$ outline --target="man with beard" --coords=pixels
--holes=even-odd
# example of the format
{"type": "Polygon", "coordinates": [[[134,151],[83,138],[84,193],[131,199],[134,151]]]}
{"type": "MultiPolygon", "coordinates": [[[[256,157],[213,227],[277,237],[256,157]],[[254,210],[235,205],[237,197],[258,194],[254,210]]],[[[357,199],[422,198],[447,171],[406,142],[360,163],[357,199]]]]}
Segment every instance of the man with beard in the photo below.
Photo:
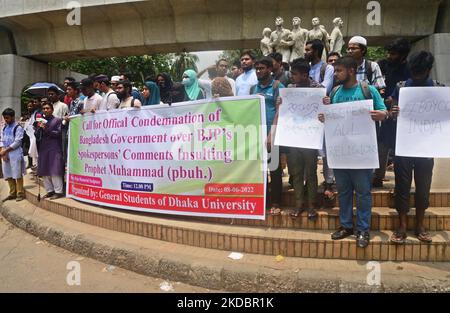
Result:
{"type": "Polygon", "coordinates": [[[171,105],[172,103],[183,102],[184,100],[184,94],[183,85],[179,83],[174,83],[169,75],[165,73],[161,73],[157,75],[156,80],[158,86],[160,90],[160,96],[163,103],[171,105]]]}
{"type": "MultiPolygon", "coordinates": [[[[386,59],[380,61],[379,64],[382,72],[385,77],[386,89],[386,95],[392,95],[398,82],[405,81],[411,76],[407,64],[407,58],[411,49],[411,46],[408,40],[400,38],[386,45],[385,48],[387,55],[386,59]]],[[[379,142],[379,156],[380,168],[374,171],[373,187],[383,188],[383,180],[385,176],[389,152],[394,151],[396,132],[396,121],[393,119],[387,119],[381,123],[379,142]]],[[[385,99],[385,106],[390,110],[392,105],[393,100],[391,96],[385,99]]]]}
{"type": "Polygon", "coordinates": [[[305,59],[309,62],[311,67],[310,74],[311,78],[325,87],[327,91],[327,95],[330,93],[333,87],[333,78],[334,70],[333,66],[329,65],[322,60],[322,55],[325,48],[321,40],[315,39],[306,43],[305,50],[305,59]]]}
{"type": "MultiPolygon", "coordinates": [[[[354,234],[353,227],[353,194],[356,193],[357,212],[356,215],[356,242],[358,247],[364,248],[369,245],[370,237],[369,233],[372,207],[371,182],[373,169],[334,169],[339,198],[339,215],[341,225],[338,230],[331,235],[332,240],[338,240],[343,239],[354,234]]],[[[370,98],[373,99],[374,107],[370,114],[373,121],[381,121],[387,118],[388,114],[383,99],[375,87],[367,84],[366,82],[358,82],[356,77],[357,73],[358,64],[356,60],[350,56],[346,56],[336,61],[335,66],[335,76],[340,85],[334,88],[329,97],[324,98],[324,105],[338,105],[345,102],[365,100],[370,98]]],[[[326,123],[324,114],[319,114],[319,120],[326,123]]]]}
{"type": "Polygon", "coordinates": [[[54,116],[53,104],[45,104],[42,109],[43,109],[45,121],[36,121],[37,126],[36,137],[39,141],[39,154],[37,174],[44,178],[44,184],[47,194],[42,198],[57,199],[64,197],[63,190],[64,161],[63,158],[63,144],[62,119],[54,116]]]}
{"type": "Polygon", "coordinates": [[[118,96],[121,101],[119,105],[120,109],[133,107],[138,108],[142,107],[142,104],[140,100],[133,97],[132,94],[132,86],[130,82],[128,81],[120,81],[117,86],[116,91],[118,96]]]}
{"type": "Polygon", "coordinates": [[[246,51],[241,54],[241,67],[243,72],[236,80],[236,95],[241,96],[250,95],[250,91],[251,87],[256,85],[258,82],[258,80],[255,69],[253,68],[255,57],[254,53],[250,51],[246,51]]]}

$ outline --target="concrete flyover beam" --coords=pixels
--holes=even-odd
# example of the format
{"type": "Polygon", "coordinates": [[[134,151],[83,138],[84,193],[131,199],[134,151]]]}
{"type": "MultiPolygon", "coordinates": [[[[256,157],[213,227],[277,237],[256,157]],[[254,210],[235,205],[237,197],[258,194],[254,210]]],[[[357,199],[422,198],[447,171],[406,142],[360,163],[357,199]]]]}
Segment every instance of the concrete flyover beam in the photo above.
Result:
{"type": "Polygon", "coordinates": [[[422,50],[429,51],[434,54],[435,58],[435,65],[432,71],[432,77],[437,80],[443,83],[447,86],[450,86],[450,33],[438,33],[427,37],[413,44],[413,51],[418,51],[422,50]]]}
{"type": "Polygon", "coordinates": [[[439,8],[438,17],[436,25],[436,32],[439,33],[450,33],[450,0],[443,0],[439,8]]]}
{"type": "Polygon", "coordinates": [[[285,27],[291,28],[292,17],[297,16],[302,18],[304,28],[311,28],[311,19],[316,16],[321,17],[321,22],[331,33],[333,17],[340,16],[344,21],[343,34],[347,37],[358,34],[368,37],[370,44],[377,45],[399,36],[417,39],[433,34],[436,27],[439,6],[443,0],[399,0],[395,1],[381,0],[381,26],[370,26],[367,22],[367,0],[343,0],[339,1],[317,0],[161,0],[136,1],[116,0],[93,0],[79,1],[82,5],[80,26],[69,26],[66,21],[68,12],[65,5],[68,1],[40,1],[2,0],[0,4],[0,24],[12,29],[16,42],[18,54],[46,61],[54,61],[74,58],[150,54],[148,53],[205,50],[249,48],[258,47],[263,27],[270,26],[273,30],[275,17],[279,15],[285,18],[285,27]]]}
{"type": "Polygon", "coordinates": [[[4,55],[0,55],[0,77],[7,78],[2,80],[2,84],[0,84],[0,113],[7,107],[13,108],[16,112],[20,112],[21,105],[20,98],[24,88],[29,84],[37,82],[52,82],[61,83],[66,76],[71,76],[79,80],[86,76],[65,70],[61,70],[50,66],[44,62],[40,62],[19,56],[10,54],[6,54],[4,55]]]}
{"type": "Polygon", "coordinates": [[[14,38],[12,32],[8,29],[2,26],[0,26],[0,55],[5,54],[16,54],[16,48],[14,38]]]}

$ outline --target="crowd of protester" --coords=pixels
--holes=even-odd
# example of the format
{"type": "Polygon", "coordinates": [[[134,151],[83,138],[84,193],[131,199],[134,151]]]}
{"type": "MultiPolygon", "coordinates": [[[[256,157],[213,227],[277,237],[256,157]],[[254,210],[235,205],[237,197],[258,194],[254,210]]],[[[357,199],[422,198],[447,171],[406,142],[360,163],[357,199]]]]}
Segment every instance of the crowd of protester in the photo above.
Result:
{"type": "MultiPolygon", "coordinates": [[[[33,174],[43,178],[46,193],[43,198],[56,199],[64,197],[64,170],[67,157],[67,128],[71,116],[108,110],[148,106],[222,97],[243,96],[257,94],[264,96],[266,105],[267,149],[271,151],[278,118],[278,110],[283,101],[279,95],[280,88],[325,88],[327,95],[323,104],[332,105],[344,102],[373,99],[374,106],[371,116],[377,126],[380,167],[375,170],[341,169],[332,171],[327,165],[325,145],[321,151],[300,148],[280,147],[279,151],[286,156],[290,178],[289,182],[294,191],[297,209],[291,211],[292,218],[297,218],[304,210],[311,221],[317,218],[317,192],[323,189],[323,197],[328,200],[339,197],[341,227],[331,236],[334,241],[355,235],[359,247],[367,247],[370,239],[369,231],[372,206],[372,187],[382,187],[388,163],[393,163],[395,174],[395,206],[399,214],[400,226],[390,239],[396,243],[405,243],[409,205],[409,197],[413,172],[416,186],[416,235],[422,242],[431,242],[432,238],[423,225],[424,213],[428,206],[434,159],[394,157],[395,145],[396,119],[398,113],[399,88],[418,86],[440,86],[429,77],[434,63],[434,56],[425,50],[410,55],[411,45],[406,39],[394,40],[385,47],[387,56],[378,63],[367,59],[368,45],[367,40],[359,35],[351,38],[347,46],[347,54],[331,53],[326,62],[322,61],[324,46],[320,39],[306,42],[304,58],[295,59],[291,64],[283,63],[281,54],[276,52],[257,60],[252,51],[246,51],[241,54],[240,62],[230,65],[229,60],[221,59],[214,65],[198,73],[191,69],[185,71],[180,82],[174,82],[168,73],[160,73],[154,78],[147,79],[142,90],[136,90],[126,73],[109,78],[103,74],[91,76],[79,82],[68,76],[64,82],[65,95],[61,95],[56,87],[50,87],[45,97],[35,98],[28,103],[27,111],[21,118],[22,128],[16,121],[16,113],[11,109],[4,110],[0,156],[3,162],[3,175],[10,187],[10,194],[4,201],[13,200],[20,201],[24,199],[23,178],[25,172],[24,151],[28,158],[28,164],[33,174]],[[319,188],[317,170],[319,158],[323,165],[323,188],[319,188]],[[356,193],[356,226],[353,225],[353,197],[356,193]],[[208,79],[202,79],[203,73],[208,73],[208,79]],[[24,136],[29,138],[26,146],[24,136]]],[[[269,214],[278,215],[283,213],[281,206],[283,166],[281,161],[276,170],[269,171],[270,181],[267,192],[267,208],[269,214]]],[[[324,116],[320,114],[319,119],[324,122],[324,116]]]]}

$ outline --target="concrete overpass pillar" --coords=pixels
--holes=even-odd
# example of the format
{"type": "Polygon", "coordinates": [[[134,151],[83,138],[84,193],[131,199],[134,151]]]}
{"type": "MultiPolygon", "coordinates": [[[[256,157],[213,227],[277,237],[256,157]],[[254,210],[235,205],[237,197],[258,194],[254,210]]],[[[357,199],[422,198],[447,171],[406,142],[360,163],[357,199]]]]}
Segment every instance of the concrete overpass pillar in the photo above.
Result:
{"type": "Polygon", "coordinates": [[[450,86],[450,32],[448,33],[439,33],[431,35],[413,44],[413,51],[425,50],[433,53],[436,59],[434,68],[432,74],[433,78],[443,83],[447,86],[450,86]]]}
{"type": "Polygon", "coordinates": [[[77,79],[80,79],[86,76],[77,73],[73,73],[69,71],[60,70],[50,66],[46,63],[37,61],[11,54],[6,54],[4,55],[0,55],[0,75],[1,79],[0,90],[0,113],[6,108],[10,107],[15,110],[17,115],[21,115],[21,94],[25,86],[37,82],[51,82],[62,83],[65,76],[72,76],[77,79]]]}

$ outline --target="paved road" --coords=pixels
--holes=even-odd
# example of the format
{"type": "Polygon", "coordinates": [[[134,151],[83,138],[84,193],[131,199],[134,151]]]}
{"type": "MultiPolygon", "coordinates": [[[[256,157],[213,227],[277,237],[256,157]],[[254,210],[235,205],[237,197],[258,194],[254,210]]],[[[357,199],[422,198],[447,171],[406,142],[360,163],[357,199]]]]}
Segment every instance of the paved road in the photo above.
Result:
{"type": "MultiPolygon", "coordinates": [[[[160,284],[166,280],[148,277],[115,267],[110,267],[106,264],[87,258],[79,256],[43,241],[13,226],[0,216],[0,292],[149,292],[153,293],[164,292],[160,288],[160,284]],[[67,264],[72,261],[78,262],[80,266],[80,285],[68,286],[67,281],[67,275],[73,281],[78,280],[75,272],[70,273],[70,270],[66,269],[67,264]]],[[[170,282],[175,292],[209,292],[209,290],[175,282],[170,282]]]]}

